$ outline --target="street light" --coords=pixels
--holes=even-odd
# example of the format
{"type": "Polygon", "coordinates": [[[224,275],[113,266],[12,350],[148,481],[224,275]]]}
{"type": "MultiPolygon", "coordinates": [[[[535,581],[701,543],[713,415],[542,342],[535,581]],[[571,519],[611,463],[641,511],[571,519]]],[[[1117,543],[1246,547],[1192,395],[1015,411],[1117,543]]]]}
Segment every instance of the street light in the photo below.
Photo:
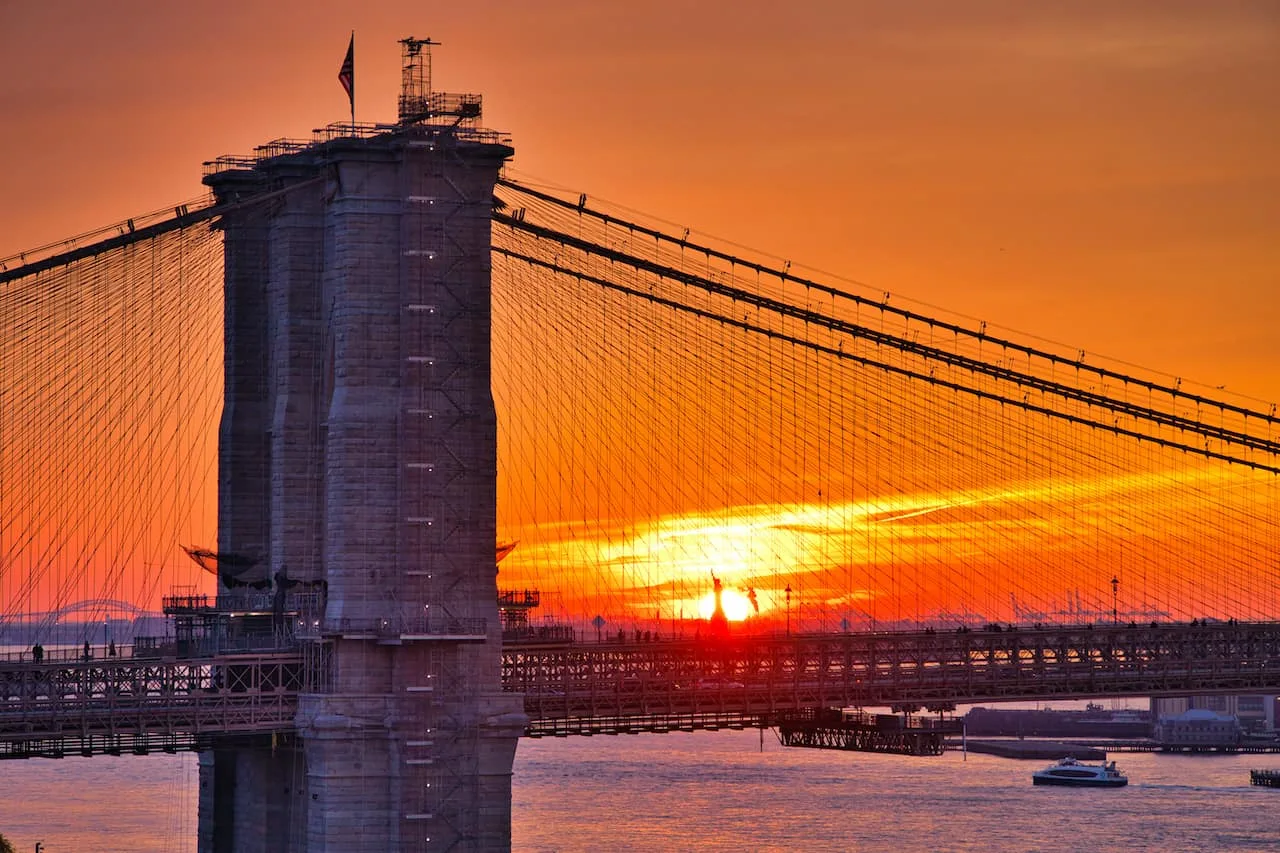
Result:
{"type": "Polygon", "coordinates": [[[1113,589],[1113,623],[1118,625],[1118,589],[1119,581],[1117,577],[1114,575],[1110,582],[1113,589]]]}
{"type": "Polygon", "coordinates": [[[786,601],[786,633],[789,638],[791,634],[790,607],[792,590],[789,584],[785,587],[786,601]]]}

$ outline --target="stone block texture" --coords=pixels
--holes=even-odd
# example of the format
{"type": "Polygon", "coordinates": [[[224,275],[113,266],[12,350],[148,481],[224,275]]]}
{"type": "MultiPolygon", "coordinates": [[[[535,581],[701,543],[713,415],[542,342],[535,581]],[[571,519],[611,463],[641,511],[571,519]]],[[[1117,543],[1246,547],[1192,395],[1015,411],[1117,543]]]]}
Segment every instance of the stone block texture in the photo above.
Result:
{"type": "Polygon", "coordinates": [[[226,240],[226,397],[220,445],[219,550],[255,558],[257,575],[314,582],[325,591],[318,642],[331,646],[325,691],[303,695],[298,718],[299,747],[276,751],[230,747],[202,755],[200,849],[313,853],[510,849],[510,769],[523,722],[521,697],[500,692],[501,635],[496,602],[496,420],[490,388],[490,219],[494,182],[511,149],[483,138],[432,127],[408,127],[370,138],[334,140],[205,179],[222,200],[263,197],[222,217],[226,240]]]}

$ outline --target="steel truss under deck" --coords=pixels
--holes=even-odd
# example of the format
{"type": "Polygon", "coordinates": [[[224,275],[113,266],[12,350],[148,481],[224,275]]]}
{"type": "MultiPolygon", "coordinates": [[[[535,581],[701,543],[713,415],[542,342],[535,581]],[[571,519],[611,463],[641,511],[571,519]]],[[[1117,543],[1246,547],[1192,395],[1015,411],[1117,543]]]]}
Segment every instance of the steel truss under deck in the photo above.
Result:
{"type": "Polygon", "coordinates": [[[0,664],[0,758],[52,757],[205,748],[217,737],[292,732],[302,677],[301,655],[295,653],[238,655],[192,660],[143,660],[128,658],[78,662],[0,664]]]}
{"type": "Polygon", "coordinates": [[[723,642],[678,642],[504,649],[504,687],[525,694],[530,736],[705,728],[730,725],[774,725],[784,712],[806,708],[853,707],[942,707],[962,703],[1056,697],[1073,698],[1263,692],[1280,689],[1280,623],[1215,623],[1208,625],[1101,625],[976,631],[822,635],[733,639],[723,642]]]}

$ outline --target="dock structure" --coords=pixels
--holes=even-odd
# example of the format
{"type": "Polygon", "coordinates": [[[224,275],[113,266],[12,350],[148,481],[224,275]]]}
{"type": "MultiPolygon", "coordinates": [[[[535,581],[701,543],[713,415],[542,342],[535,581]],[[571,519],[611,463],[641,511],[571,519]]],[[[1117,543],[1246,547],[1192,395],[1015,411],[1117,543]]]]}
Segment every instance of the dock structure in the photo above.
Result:
{"type": "Polygon", "coordinates": [[[384,853],[388,851],[490,851],[510,848],[510,778],[516,743],[527,721],[519,693],[503,692],[500,677],[502,633],[495,576],[497,435],[490,373],[490,232],[494,185],[512,149],[501,135],[479,127],[480,97],[432,92],[424,81],[426,40],[405,40],[407,88],[397,125],[331,125],[306,142],[272,141],[251,156],[222,158],[206,165],[206,181],[225,210],[225,398],[219,450],[219,608],[246,586],[270,588],[278,599],[266,614],[269,631],[289,633],[300,646],[306,672],[297,707],[296,741],[266,751],[217,746],[201,755],[200,853],[384,853]],[[303,590],[317,597],[306,612],[282,605],[303,590]]]}
{"type": "Polygon", "coordinates": [[[964,747],[971,752],[1015,759],[1054,760],[1066,758],[1073,758],[1080,761],[1101,761],[1107,759],[1107,751],[1093,743],[1073,743],[1038,739],[1016,740],[977,740],[969,738],[964,747]]]}
{"type": "Polygon", "coordinates": [[[1250,781],[1251,785],[1265,787],[1280,788],[1280,770],[1264,769],[1250,769],[1250,781]]]}
{"type": "Polygon", "coordinates": [[[947,736],[961,734],[962,722],[955,720],[942,720],[830,708],[811,708],[780,715],[777,722],[781,741],[784,746],[886,753],[917,756],[937,756],[944,751],[947,736]]]}

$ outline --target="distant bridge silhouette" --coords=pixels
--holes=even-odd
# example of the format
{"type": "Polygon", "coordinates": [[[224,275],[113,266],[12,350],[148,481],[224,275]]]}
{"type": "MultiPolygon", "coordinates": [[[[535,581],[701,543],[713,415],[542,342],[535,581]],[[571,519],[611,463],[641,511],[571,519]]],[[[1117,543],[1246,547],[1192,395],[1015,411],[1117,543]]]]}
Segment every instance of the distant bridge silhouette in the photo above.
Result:
{"type": "Polygon", "coordinates": [[[10,621],[20,621],[30,623],[42,622],[48,624],[56,624],[75,616],[89,616],[98,620],[111,617],[135,619],[142,617],[164,618],[163,612],[147,610],[133,602],[117,599],[100,598],[78,601],[54,610],[12,614],[10,621]]]}

